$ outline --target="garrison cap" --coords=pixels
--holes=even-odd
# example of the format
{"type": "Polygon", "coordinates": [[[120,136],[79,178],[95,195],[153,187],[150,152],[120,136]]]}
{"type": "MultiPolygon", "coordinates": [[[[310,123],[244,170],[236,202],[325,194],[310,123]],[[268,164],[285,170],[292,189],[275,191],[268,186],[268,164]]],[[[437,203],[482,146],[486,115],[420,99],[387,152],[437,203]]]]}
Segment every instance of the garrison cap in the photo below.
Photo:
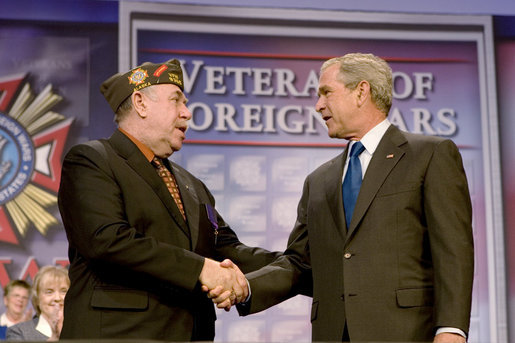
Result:
{"type": "Polygon", "coordinates": [[[182,68],[178,59],[172,59],[162,63],[154,63],[146,62],[139,66],[125,73],[119,73],[112,76],[101,84],[100,90],[106,99],[113,111],[116,112],[121,103],[130,96],[134,92],[146,87],[159,84],[175,84],[184,92],[182,68]]]}

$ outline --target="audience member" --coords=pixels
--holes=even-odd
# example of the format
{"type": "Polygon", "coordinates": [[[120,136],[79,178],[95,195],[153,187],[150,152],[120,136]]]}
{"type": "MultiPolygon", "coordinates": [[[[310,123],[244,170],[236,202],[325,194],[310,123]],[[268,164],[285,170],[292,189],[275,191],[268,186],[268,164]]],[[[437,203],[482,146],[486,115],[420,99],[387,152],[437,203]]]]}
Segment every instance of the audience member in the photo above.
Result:
{"type": "Polygon", "coordinates": [[[30,319],[32,315],[32,310],[27,308],[29,298],[30,286],[25,280],[11,280],[4,288],[4,305],[6,310],[0,317],[0,339],[5,339],[6,328],[30,319]]]}
{"type": "Polygon", "coordinates": [[[63,321],[63,310],[64,298],[69,287],[70,283],[67,270],[59,266],[43,266],[35,276],[31,294],[32,304],[36,312],[36,316],[32,319],[12,326],[7,329],[6,338],[11,341],[58,341],[63,321]]]}
{"type": "Polygon", "coordinates": [[[6,310],[0,317],[0,326],[5,326],[9,327],[23,321],[30,319],[32,315],[32,310],[27,308],[31,286],[25,280],[11,280],[4,288],[4,305],[6,310]]]}

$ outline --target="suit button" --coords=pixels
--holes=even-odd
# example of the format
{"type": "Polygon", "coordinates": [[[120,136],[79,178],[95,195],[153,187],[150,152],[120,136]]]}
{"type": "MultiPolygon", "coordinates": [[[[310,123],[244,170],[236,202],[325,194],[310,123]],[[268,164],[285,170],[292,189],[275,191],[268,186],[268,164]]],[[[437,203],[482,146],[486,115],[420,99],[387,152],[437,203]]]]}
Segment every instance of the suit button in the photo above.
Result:
{"type": "Polygon", "coordinates": [[[345,301],[345,296],[342,294],[340,297],[342,301],[345,301]]]}
{"type": "Polygon", "coordinates": [[[344,258],[346,259],[350,259],[352,255],[352,254],[348,252],[344,254],[344,258]]]}

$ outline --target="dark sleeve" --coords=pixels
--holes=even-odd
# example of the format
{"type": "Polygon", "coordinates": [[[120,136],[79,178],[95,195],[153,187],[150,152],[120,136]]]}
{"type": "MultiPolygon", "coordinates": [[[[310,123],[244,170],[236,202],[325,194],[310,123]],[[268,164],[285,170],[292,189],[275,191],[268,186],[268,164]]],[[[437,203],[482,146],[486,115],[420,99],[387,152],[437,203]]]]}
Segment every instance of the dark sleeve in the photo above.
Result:
{"type": "Polygon", "coordinates": [[[468,333],[471,305],[474,266],[474,257],[472,223],[472,208],[467,181],[460,154],[458,149],[452,141],[446,140],[437,145],[432,158],[428,167],[424,183],[424,207],[434,268],[435,302],[435,321],[436,327],[456,327],[468,333]]]}
{"type": "Polygon", "coordinates": [[[259,312],[290,298],[298,294],[302,294],[312,296],[312,278],[309,251],[309,244],[307,226],[307,207],[309,195],[309,182],[307,178],[304,184],[303,193],[297,209],[297,220],[288,240],[287,248],[282,256],[278,257],[274,262],[258,270],[246,274],[252,293],[249,303],[238,307],[240,315],[244,315],[259,312]]]}

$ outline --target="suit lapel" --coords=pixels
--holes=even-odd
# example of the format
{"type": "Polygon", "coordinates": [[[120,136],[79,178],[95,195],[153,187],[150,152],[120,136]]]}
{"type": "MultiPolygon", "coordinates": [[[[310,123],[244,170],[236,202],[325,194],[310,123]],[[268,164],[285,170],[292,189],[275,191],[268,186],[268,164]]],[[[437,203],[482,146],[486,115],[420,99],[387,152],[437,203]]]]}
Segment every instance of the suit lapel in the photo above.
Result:
{"type": "Polygon", "coordinates": [[[347,237],[348,241],[360,223],[378,191],[391,171],[404,154],[404,151],[399,147],[407,141],[399,129],[391,125],[381,140],[374,154],[366,171],[353,214],[352,220],[349,226],[347,237]]]}
{"type": "Polygon", "coordinates": [[[344,152],[331,161],[324,179],[324,187],[329,208],[336,226],[343,239],[345,239],[347,230],[344,216],[342,194],[342,190],[341,186],[342,182],[343,167],[348,148],[344,152]]]}
{"type": "Polygon", "coordinates": [[[186,217],[188,221],[189,231],[191,235],[192,247],[196,246],[199,234],[198,230],[199,228],[198,221],[200,217],[200,210],[198,197],[194,191],[193,185],[191,184],[190,179],[181,169],[176,167],[172,162],[171,165],[172,171],[176,179],[179,189],[184,206],[186,217]]]}
{"type": "Polygon", "coordinates": [[[155,169],[149,161],[145,157],[133,142],[120,131],[116,130],[109,140],[111,145],[119,154],[121,156],[126,159],[127,163],[144,181],[148,183],[161,200],[163,204],[170,213],[179,228],[190,238],[190,232],[178,208],[170,194],[165,184],[158,175],[155,169]]]}

